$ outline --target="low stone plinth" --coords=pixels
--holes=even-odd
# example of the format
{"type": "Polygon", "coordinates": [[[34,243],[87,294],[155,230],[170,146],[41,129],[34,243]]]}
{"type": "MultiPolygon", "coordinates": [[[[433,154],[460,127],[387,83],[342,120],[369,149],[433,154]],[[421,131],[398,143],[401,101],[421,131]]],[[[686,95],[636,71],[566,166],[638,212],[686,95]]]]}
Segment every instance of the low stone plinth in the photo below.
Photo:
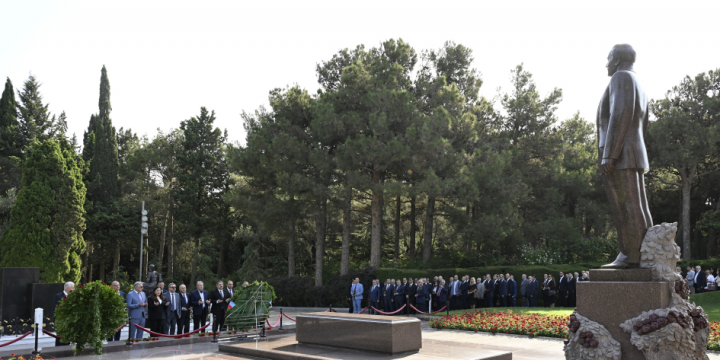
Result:
{"type": "Polygon", "coordinates": [[[604,326],[610,333],[613,338],[620,343],[622,351],[622,360],[644,360],[646,356],[630,342],[630,335],[623,331],[620,324],[639,315],[644,311],[669,307],[674,284],[670,282],[649,282],[615,281],[601,282],[595,281],[591,272],[591,281],[577,283],[577,312],[590,319],[604,326]]]}
{"type": "Polygon", "coordinates": [[[617,281],[624,282],[628,281],[643,282],[648,282],[653,281],[652,269],[641,269],[624,269],[620,270],[614,269],[590,269],[590,281],[617,281]]]}
{"type": "Polygon", "coordinates": [[[421,330],[421,321],[415,318],[397,317],[389,317],[373,315],[319,312],[321,313],[313,313],[299,314],[296,319],[296,339],[298,343],[304,343],[372,351],[392,354],[411,351],[417,351],[422,347],[421,330]]]}

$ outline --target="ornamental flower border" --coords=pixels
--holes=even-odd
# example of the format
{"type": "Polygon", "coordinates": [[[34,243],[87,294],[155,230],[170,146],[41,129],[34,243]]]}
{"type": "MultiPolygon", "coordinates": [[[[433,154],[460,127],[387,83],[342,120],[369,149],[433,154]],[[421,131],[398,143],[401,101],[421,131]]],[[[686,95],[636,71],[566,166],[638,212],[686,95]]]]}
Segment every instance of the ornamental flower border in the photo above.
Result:
{"type": "MultiPolygon", "coordinates": [[[[491,312],[476,310],[461,314],[445,315],[428,323],[432,328],[440,330],[445,329],[492,333],[497,334],[505,334],[526,335],[530,337],[542,337],[567,338],[568,334],[567,324],[570,320],[570,316],[529,314],[516,314],[512,310],[504,311],[495,310],[491,312]]],[[[720,351],[720,322],[714,321],[709,323],[710,331],[706,350],[720,351]]]]}

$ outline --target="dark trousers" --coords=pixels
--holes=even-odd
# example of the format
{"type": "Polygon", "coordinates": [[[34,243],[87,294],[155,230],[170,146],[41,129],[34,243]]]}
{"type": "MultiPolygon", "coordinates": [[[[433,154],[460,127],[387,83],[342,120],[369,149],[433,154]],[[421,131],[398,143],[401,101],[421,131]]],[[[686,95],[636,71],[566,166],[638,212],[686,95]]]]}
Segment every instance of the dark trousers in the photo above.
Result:
{"type": "MultiPolygon", "coordinates": [[[[460,300],[460,296],[462,295],[454,295],[456,296],[451,296],[450,300],[451,304],[451,310],[458,310],[462,309],[462,305],[460,300]]],[[[419,306],[418,309],[420,309],[419,306]]]]}
{"type": "Polygon", "coordinates": [[[620,251],[627,256],[626,263],[631,264],[640,264],[640,248],[647,229],[653,225],[647,201],[644,183],[644,169],[619,169],[612,172],[603,174],[602,178],[606,194],[609,201],[618,233],[620,251]]]}
{"type": "Polygon", "coordinates": [[[224,327],[225,315],[225,311],[222,311],[215,314],[213,314],[213,320],[212,331],[215,332],[222,331],[223,325],[224,327]]]}
{"type": "Polygon", "coordinates": [[[447,304],[447,302],[443,302],[438,300],[437,303],[437,310],[439,310],[446,306],[447,304]]]}
{"type": "MultiPolygon", "coordinates": [[[[395,302],[396,310],[401,308],[404,304],[404,295],[399,295],[394,297],[395,302]]],[[[397,313],[397,315],[404,315],[407,311],[407,307],[397,313]]]]}
{"type": "Polygon", "coordinates": [[[386,296],[385,300],[384,301],[384,312],[391,312],[395,310],[393,304],[393,303],[391,298],[386,296]]]}
{"type": "MultiPolygon", "coordinates": [[[[193,318],[194,330],[196,330],[206,325],[207,317],[204,312],[200,315],[194,315],[193,318]]],[[[205,331],[206,330],[201,331],[204,333],[205,331]]]]}
{"type": "Polygon", "coordinates": [[[702,287],[697,287],[696,289],[696,293],[704,293],[705,291],[706,290],[702,287]]]}
{"type": "Polygon", "coordinates": [[[559,296],[556,306],[560,307],[564,307],[567,306],[566,301],[567,303],[567,298],[566,300],[567,295],[567,291],[558,291],[559,296]]]}
{"type": "Polygon", "coordinates": [[[576,291],[569,291],[568,298],[569,307],[573,307],[573,308],[577,306],[576,303],[576,291]]]}
{"type": "Polygon", "coordinates": [[[416,312],[410,305],[417,307],[416,304],[416,302],[413,294],[412,296],[406,299],[408,305],[407,309],[407,313],[410,314],[415,314],[416,312]]]}
{"type": "Polygon", "coordinates": [[[190,313],[189,311],[184,311],[181,316],[177,323],[178,328],[177,333],[178,334],[182,334],[186,333],[190,331],[189,323],[190,317],[189,319],[190,313]]]}
{"type": "Polygon", "coordinates": [[[427,303],[418,303],[416,306],[418,309],[419,310],[423,312],[428,312],[427,305],[427,303]]]}
{"type": "Polygon", "coordinates": [[[494,293],[492,292],[487,292],[485,295],[485,307],[490,308],[490,307],[494,307],[493,301],[494,297],[494,293]]]}
{"type": "Polygon", "coordinates": [[[538,300],[536,295],[532,295],[528,297],[529,301],[530,307],[537,307],[538,305],[538,300]]]}
{"type": "Polygon", "coordinates": [[[174,335],[175,335],[176,327],[178,320],[177,314],[173,312],[169,312],[167,316],[166,322],[165,325],[165,334],[174,335]]]}
{"type": "Polygon", "coordinates": [[[370,301],[370,304],[371,308],[369,308],[369,314],[377,314],[377,312],[371,307],[373,307],[376,309],[380,308],[379,307],[379,302],[377,301],[370,301]]]}
{"type": "Polygon", "coordinates": [[[119,341],[120,339],[121,333],[121,329],[114,334],[114,335],[107,339],[107,341],[119,341]]]}

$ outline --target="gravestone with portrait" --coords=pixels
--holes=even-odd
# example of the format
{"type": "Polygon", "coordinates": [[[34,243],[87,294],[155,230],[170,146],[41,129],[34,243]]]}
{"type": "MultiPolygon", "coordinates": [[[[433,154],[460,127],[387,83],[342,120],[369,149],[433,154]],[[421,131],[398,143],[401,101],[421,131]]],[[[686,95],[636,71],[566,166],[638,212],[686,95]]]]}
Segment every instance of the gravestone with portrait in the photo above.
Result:
{"type": "Polygon", "coordinates": [[[590,281],[577,282],[577,306],[568,323],[569,334],[564,347],[566,359],[611,359],[615,360],[658,359],[707,359],[706,346],[709,333],[708,320],[702,309],[689,302],[687,282],[675,271],[675,266],[680,257],[680,249],[674,241],[678,223],[654,225],[645,193],[644,174],[650,169],[645,143],[649,117],[649,100],[634,69],[636,54],[631,45],[623,44],[614,46],[608,57],[607,70],[611,79],[602,96],[597,115],[599,169],[617,231],[620,253],[612,263],[590,270],[590,281]]]}

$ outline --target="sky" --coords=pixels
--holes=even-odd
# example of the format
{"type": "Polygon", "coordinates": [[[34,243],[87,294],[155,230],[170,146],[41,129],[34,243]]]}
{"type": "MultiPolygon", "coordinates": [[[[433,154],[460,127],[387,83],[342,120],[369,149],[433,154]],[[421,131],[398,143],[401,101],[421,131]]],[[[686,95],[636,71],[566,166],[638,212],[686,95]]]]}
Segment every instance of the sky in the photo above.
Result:
{"type": "Polygon", "coordinates": [[[635,70],[650,98],[661,98],[684,78],[720,67],[720,48],[717,44],[717,18],[720,13],[720,1],[369,1],[60,1],[0,1],[0,76],[10,78],[17,90],[31,73],[42,83],[41,92],[53,113],[67,112],[69,131],[81,139],[92,113],[97,113],[101,67],[106,65],[111,86],[112,124],[152,138],[159,128],[165,131],[179,127],[180,122],[200,113],[201,105],[216,112],[216,126],[228,131],[230,141],[244,143],[245,135],[241,114],[268,105],[268,91],[297,84],[313,93],[318,89],[315,67],[343,48],[373,47],[390,38],[401,38],[419,51],[439,48],[449,40],[473,49],[475,67],[482,75],[481,95],[491,99],[510,90],[510,70],[520,63],[531,73],[543,97],[556,87],[564,92],[557,114],[561,121],[576,113],[593,123],[598,103],[609,79],[604,66],[613,44],[630,43],[637,52],[635,70]]]}

